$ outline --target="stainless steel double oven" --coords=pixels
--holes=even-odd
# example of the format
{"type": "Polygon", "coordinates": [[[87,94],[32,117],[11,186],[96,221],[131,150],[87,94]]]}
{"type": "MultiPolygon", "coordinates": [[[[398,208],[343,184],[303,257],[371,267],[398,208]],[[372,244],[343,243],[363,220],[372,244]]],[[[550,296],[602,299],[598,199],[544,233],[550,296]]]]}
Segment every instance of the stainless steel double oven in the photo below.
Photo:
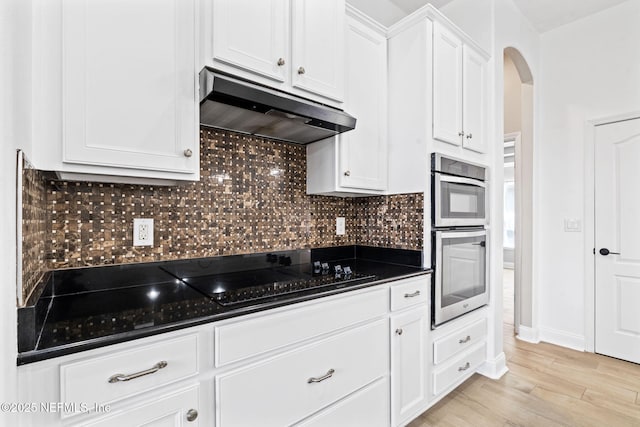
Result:
{"type": "Polygon", "coordinates": [[[434,268],[432,295],[432,327],[436,328],[446,322],[487,304],[489,299],[487,262],[488,258],[487,245],[487,172],[485,167],[432,153],[431,198],[432,227],[432,264],[434,268]]]}

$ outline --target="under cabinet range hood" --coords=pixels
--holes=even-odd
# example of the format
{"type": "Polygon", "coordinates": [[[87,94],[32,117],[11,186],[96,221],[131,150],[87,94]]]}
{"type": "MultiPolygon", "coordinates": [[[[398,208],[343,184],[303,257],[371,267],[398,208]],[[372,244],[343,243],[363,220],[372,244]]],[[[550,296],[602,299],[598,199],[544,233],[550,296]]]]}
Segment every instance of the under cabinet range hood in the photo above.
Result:
{"type": "Polygon", "coordinates": [[[200,73],[200,125],[214,127],[299,144],[307,144],[355,129],[356,119],[343,111],[338,109],[224,73],[206,66],[200,73]]]}

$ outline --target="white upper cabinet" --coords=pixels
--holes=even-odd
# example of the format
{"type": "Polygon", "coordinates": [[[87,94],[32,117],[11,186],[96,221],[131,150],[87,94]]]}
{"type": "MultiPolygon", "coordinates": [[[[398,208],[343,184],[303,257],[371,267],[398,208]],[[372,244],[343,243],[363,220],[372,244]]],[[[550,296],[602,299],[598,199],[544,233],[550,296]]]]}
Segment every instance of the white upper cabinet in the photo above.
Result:
{"type": "Polygon", "coordinates": [[[171,0],[114,2],[109,0],[64,0],[62,6],[62,167],[53,169],[65,172],[134,176],[148,178],[197,179],[199,172],[199,148],[195,58],[196,53],[195,0],[171,0]]]}
{"type": "Polygon", "coordinates": [[[441,141],[456,145],[461,145],[463,128],[463,92],[462,59],[463,46],[461,39],[438,23],[434,23],[433,52],[433,137],[441,141]]]}
{"type": "Polygon", "coordinates": [[[388,182],[387,111],[387,40],[383,30],[365,19],[356,11],[350,8],[346,21],[346,66],[343,72],[346,77],[346,85],[344,109],[356,118],[356,128],[330,140],[325,140],[310,144],[307,148],[307,193],[312,194],[357,195],[362,194],[380,194],[386,190],[388,182]]]}
{"type": "Polygon", "coordinates": [[[387,186],[387,126],[386,113],[387,95],[386,38],[350,17],[347,22],[347,50],[349,54],[346,60],[347,85],[346,89],[345,106],[357,120],[355,130],[342,134],[340,142],[340,166],[339,171],[340,185],[344,187],[377,190],[385,190],[387,186]]]}
{"type": "Polygon", "coordinates": [[[486,82],[486,59],[467,44],[463,43],[462,39],[439,23],[435,21],[433,29],[433,138],[437,140],[482,153],[485,151],[485,142],[484,122],[486,82]]]}
{"type": "Polygon", "coordinates": [[[345,0],[266,0],[257,2],[248,0],[213,0],[213,64],[215,68],[282,90],[338,106],[344,99],[344,38],[345,0]]]}
{"type": "Polygon", "coordinates": [[[465,133],[462,147],[482,153],[486,150],[485,116],[486,104],[485,106],[486,76],[486,60],[466,44],[463,49],[463,128],[465,133]]]}
{"type": "Polygon", "coordinates": [[[343,100],[344,92],[344,28],[345,6],[344,0],[292,0],[292,82],[293,86],[339,101],[343,100]]]}
{"type": "Polygon", "coordinates": [[[229,64],[272,79],[279,82],[283,82],[287,79],[289,67],[287,63],[288,58],[289,22],[289,0],[262,0],[257,2],[252,0],[216,0],[213,5],[213,48],[214,60],[224,62],[229,64]]]}

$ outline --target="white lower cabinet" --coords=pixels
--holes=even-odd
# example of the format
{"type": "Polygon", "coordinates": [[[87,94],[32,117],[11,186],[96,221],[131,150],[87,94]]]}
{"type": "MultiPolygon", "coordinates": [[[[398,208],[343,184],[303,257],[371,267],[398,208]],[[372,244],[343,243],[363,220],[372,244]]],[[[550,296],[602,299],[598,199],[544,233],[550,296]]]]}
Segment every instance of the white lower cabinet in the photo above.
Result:
{"type": "Polygon", "coordinates": [[[428,316],[429,310],[425,304],[413,309],[391,317],[391,359],[392,367],[391,376],[392,380],[391,395],[393,426],[400,425],[414,416],[426,407],[429,398],[428,387],[428,361],[426,344],[428,325],[428,316]]]}
{"type": "Polygon", "coordinates": [[[487,310],[478,310],[432,331],[430,327],[430,277],[426,274],[349,292],[78,353],[20,366],[18,402],[53,402],[52,410],[23,414],[21,426],[167,426],[264,427],[285,425],[347,427],[403,426],[409,423],[473,373],[486,360],[487,310]]]}
{"type": "Polygon", "coordinates": [[[94,427],[109,427],[113,426],[124,427],[135,427],[139,426],[158,427],[196,427],[200,425],[208,425],[205,423],[199,423],[199,416],[197,408],[196,410],[198,399],[198,387],[194,386],[165,396],[159,399],[125,410],[116,412],[104,418],[89,422],[79,424],[79,426],[94,427]]]}
{"type": "Polygon", "coordinates": [[[216,378],[217,412],[217,427],[281,426],[289,425],[303,419],[387,374],[388,362],[387,322],[383,319],[340,334],[326,340],[257,364],[221,375],[216,378]]]}

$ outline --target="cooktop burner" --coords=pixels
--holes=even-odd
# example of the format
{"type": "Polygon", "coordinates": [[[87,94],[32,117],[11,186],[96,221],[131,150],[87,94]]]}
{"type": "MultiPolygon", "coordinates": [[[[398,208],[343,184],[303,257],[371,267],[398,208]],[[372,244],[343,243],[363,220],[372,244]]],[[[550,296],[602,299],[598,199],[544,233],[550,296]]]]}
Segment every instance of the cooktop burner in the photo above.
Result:
{"type": "Polygon", "coordinates": [[[173,272],[173,274],[185,283],[223,306],[233,306],[275,301],[292,300],[314,294],[357,285],[376,280],[377,276],[373,274],[365,274],[355,271],[348,265],[342,265],[335,262],[310,262],[295,264],[289,257],[276,257],[272,259],[270,254],[268,258],[271,268],[260,268],[251,270],[219,272],[212,270],[210,266],[192,266],[189,271],[173,272]]]}
{"type": "Polygon", "coordinates": [[[337,289],[370,281],[375,280],[376,275],[368,275],[353,273],[348,274],[329,274],[312,277],[295,279],[287,281],[274,282],[269,284],[245,287],[213,294],[213,299],[224,306],[228,306],[266,299],[274,297],[314,290],[321,291],[326,288],[337,289]]]}

